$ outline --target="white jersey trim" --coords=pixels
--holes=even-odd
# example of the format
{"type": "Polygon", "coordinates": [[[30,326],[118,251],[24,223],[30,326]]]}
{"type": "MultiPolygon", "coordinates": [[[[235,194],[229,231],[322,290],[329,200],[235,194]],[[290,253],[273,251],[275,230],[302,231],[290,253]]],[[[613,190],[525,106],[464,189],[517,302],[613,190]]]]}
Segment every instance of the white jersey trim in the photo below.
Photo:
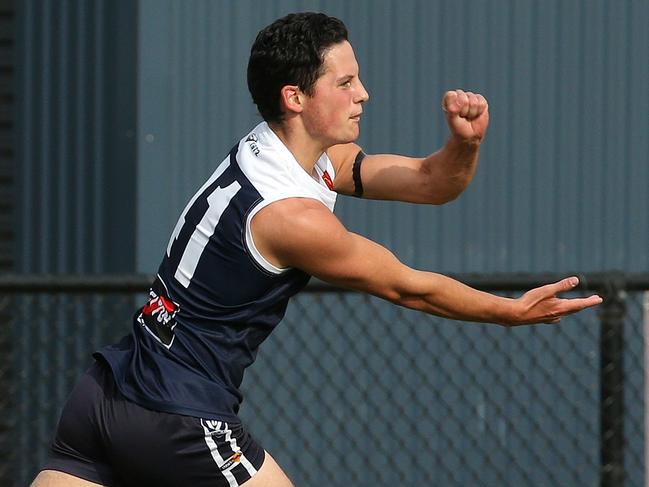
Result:
{"type": "Polygon", "coordinates": [[[272,274],[280,275],[289,270],[289,268],[279,268],[267,260],[256,247],[253,237],[251,227],[251,220],[259,211],[272,202],[261,200],[263,201],[251,211],[248,216],[245,223],[245,242],[249,252],[254,259],[263,269],[272,274]]]}
{"type": "Polygon", "coordinates": [[[251,222],[258,212],[272,203],[285,199],[292,198],[304,198],[315,199],[309,195],[301,195],[289,194],[291,195],[281,196],[272,200],[262,200],[247,216],[245,224],[245,243],[250,254],[261,267],[268,272],[273,274],[280,275],[292,269],[290,268],[281,268],[276,266],[266,259],[256,247],[252,233],[251,222]]]}
{"type": "MultiPolygon", "coordinates": [[[[222,469],[227,461],[220,454],[218,450],[218,446],[211,435],[212,431],[202,424],[205,435],[204,439],[216,464],[217,467],[228,482],[229,487],[239,487],[239,484],[230,469],[222,469]]],[[[216,430],[223,431],[222,429],[221,422],[218,422],[216,430]]],[[[224,424],[227,430],[227,425],[224,424]]]]}
{"type": "Polygon", "coordinates": [[[262,122],[240,141],[237,156],[237,163],[243,172],[263,198],[248,214],[245,223],[245,244],[251,256],[261,268],[274,275],[281,275],[291,268],[279,268],[267,260],[255,245],[251,227],[252,218],[261,210],[270,204],[287,198],[309,198],[320,202],[333,212],[337,194],[327,186],[322,173],[327,172],[331,181],[335,178],[334,168],[325,152],[316,163],[317,180],[310,176],[299,164],[293,155],[266,123],[262,122]]]}

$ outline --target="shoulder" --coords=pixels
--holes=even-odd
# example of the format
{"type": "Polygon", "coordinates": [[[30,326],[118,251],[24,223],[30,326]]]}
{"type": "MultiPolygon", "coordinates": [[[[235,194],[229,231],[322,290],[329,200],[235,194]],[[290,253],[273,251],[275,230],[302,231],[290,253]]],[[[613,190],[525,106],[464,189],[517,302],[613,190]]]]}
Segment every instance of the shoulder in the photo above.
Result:
{"type": "Polygon", "coordinates": [[[335,171],[335,175],[334,188],[336,192],[343,194],[350,195],[354,194],[354,184],[352,174],[352,168],[355,160],[358,154],[362,150],[360,146],[354,143],[348,143],[346,144],[341,144],[330,147],[326,152],[335,171]]]}
{"type": "Polygon", "coordinates": [[[395,300],[408,279],[408,268],[399,262],[393,254],[379,244],[347,230],[341,222],[319,202],[307,199],[291,198],[268,206],[259,215],[259,222],[253,222],[255,234],[255,241],[259,240],[262,254],[267,260],[280,269],[296,268],[325,281],[377,295],[386,299],[395,300]]]}
{"type": "Polygon", "coordinates": [[[321,201],[311,198],[293,197],[276,201],[259,211],[255,218],[255,228],[267,228],[280,235],[290,235],[308,230],[319,233],[323,227],[342,225],[332,212],[321,201]]]}
{"type": "Polygon", "coordinates": [[[273,203],[260,210],[251,223],[254,234],[254,238],[262,253],[275,265],[281,268],[292,267],[304,268],[305,261],[311,260],[313,255],[330,255],[349,235],[346,229],[334,214],[322,202],[309,198],[287,198],[273,203]]]}
{"type": "Polygon", "coordinates": [[[326,152],[333,165],[337,172],[340,167],[346,165],[351,165],[356,157],[357,153],[362,150],[360,146],[354,143],[349,143],[345,144],[340,144],[330,147],[326,152]]]}

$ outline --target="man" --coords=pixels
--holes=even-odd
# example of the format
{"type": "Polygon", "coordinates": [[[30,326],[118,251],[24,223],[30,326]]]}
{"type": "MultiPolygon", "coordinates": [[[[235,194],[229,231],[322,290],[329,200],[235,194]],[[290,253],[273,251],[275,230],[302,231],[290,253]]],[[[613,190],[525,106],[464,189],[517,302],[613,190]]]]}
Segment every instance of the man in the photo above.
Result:
{"type": "Polygon", "coordinates": [[[472,179],[488,121],[488,106],[483,96],[460,90],[446,92],[442,104],[451,134],[444,148],[423,159],[392,155],[367,155],[355,144],[364,103],[369,100],[343,23],[320,13],[289,14],[261,31],[252,48],[247,72],[251,95],[265,121],[244,136],[186,207],[174,229],[147,304],[137,314],[131,335],[95,354],[96,362],[76,386],[61,416],[49,463],[32,485],[142,485],[288,487],[292,485],[273,458],[252,439],[236,415],[242,398],[239,389],[245,368],[253,362],[258,347],[282,318],[289,298],[305,286],[311,275],[340,286],[367,292],[406,307],[453,319],[516,325],[559,322],[562,316],[602,302],[598,296],[569,300],[557,298],[555,294],[575,288],[576,277],[529,291],[517,300],[477,291],[447,277],[408,268],[384,247],[346,230],[332,212],[337,194],[440,205],[457,197],[472,179]]]}

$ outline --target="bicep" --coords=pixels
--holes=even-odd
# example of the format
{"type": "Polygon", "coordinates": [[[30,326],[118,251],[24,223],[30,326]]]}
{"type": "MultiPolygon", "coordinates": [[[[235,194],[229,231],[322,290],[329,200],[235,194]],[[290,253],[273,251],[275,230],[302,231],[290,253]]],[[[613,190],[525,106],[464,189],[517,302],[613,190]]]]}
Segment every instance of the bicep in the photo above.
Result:
{"type": "MultiPolygon", "coordinates": [[[[424,164],[424,159],[392,154],[374,154],[364,156],[360,166],[360,177],[363,189],[363,198],[369,199],[402,201],[416,203],[435,203],[430,193],[430,175],[424,164]]],[[[354,163],[358,154],[362,149],[354,143],[331,147],[327,152],[336,172],[334,187],[339,194],[353,195],[356,187],[354,181],[354,163]]]]}
{"type": "Polygon", "coordinates": [[[318,254],[304,255],[295,259],[294,265],[308,273],[324,281],[343,287],[369,293],[394,302],[398,301],[402,295],[405,281],[410,270],[404,265],[386,248],[361,236],[345,231],[345,235],[332,235],[320,248],[318,254]]]}
{"type": "Polygon", "coordinates": [[[431,203],[430,186],[430,179],[423,163],[423,159],[390,154],[366,155],[361,168],[361,174],[364,190],[364,197],[369,199],[392,200],[416,203],[431,203]]]}
{"type": "Polygon", "coordinates": [[[280,268],[292,267],[300,269],[316,277],[339,286],[369,293],[397,304],[429,313],[456,319],[468,319],[474,321],[498,321],[502,315],[497,300],[501,299],[472,289],[452,279],[437,274],[415,270],[403,264],[386,248],[361,236],[347,231],[334,215],[319,202],[294,199],[272,204],[261,210],[253,220],[256,242],[260,240],[262,253],[280,268]]]}
{"type": "Polygon", "coordinates": [[[260,211],[253,221],[256,242],[266,255],[279,267],[297,268],[324,281],[343,287],[370,293],[395,302],[402,292],[409,274],[415,272],[403,264],[386,248],[359,235],[349,232],[335,216],[321,204],[305,200],[301,202],[287,202],[283,204],[274,204],[260,211]]]}

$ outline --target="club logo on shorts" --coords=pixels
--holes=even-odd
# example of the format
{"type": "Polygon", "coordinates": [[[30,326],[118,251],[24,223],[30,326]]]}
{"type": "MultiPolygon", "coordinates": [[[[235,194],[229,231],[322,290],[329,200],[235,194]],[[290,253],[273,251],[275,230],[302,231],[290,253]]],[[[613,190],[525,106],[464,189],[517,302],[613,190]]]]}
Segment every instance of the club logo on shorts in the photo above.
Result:
{"type": "Polygon", "coordinates": [[[224,464],[220,467],[220,470],[223,471],[230,469],[241,461],[242,453],[241,451],[236,451],[231,457],[226,460],[224,464]]]}
{"type": "Polygon", "coordinates": [[[207,434],[211,436],[221,436],[225,435],[228,430],[227,428],[227,424],[221,421],[211,420],[202,419],[201,421],[204,428],[207,434]]]}

